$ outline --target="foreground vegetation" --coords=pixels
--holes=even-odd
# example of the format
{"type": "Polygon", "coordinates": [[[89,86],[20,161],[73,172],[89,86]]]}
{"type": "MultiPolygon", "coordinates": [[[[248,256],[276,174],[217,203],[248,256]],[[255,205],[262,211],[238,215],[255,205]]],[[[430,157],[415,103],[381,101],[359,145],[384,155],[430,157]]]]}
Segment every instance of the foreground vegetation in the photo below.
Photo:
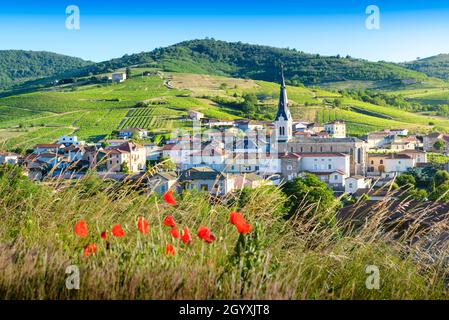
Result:
{"type": "Polygon", "coordinates": [[[0,298],[5,299],[347,299],[438,299],[447,297],[445,279],[447,270],[442,262],[446,252],[442,252],[438,259],[431,260],[418,243],[411,247],[406,239],[391,240],[391,234],[383,232],[377,216],[364,222],[361,228],[351,231],[328,217],[335,213],[335,205],[327,205],[328,210],[317,207],[318,202],[302,201],[293,194],[290,200],[279,188],[267,187],[244,191],[224,204],[197,192],[184,193],[177,198],[177,205],[169,205],[157,196],[137,191],[129,184],[119,185],[90,177],[74,183],[55,181],[45,185],[35,185],[22,176],[17,168],[7,167],[0,170],[0,207],[2,219],[0,226],[0,298]],[[180,233],[185,226],[191,230],[192,241],[189,245],[178,239],[174,239],[164,220],[169,214],[173,216],[180,233]],[[65,285],[66,268],[71,265],[79,266],[80,273],[80,290],[68,290],[65,285]],[[367,265],[376,265],[380,271],[380,290],[370,290],[365,286],[367,265]],[[229,222],[231,211],[240,211],[251,227],[250,233],[242,234],[229,222]],[[199,226],[207,226],[215,238],[210,244],[195,236],[199,226]],[[74,225],[81,220],[86,221],[88,233],[83,239],[75,234],[74,225]],[[114,237],[110,231],[115,224],[120,224],[125,234],[121,237],[114,237]],[[143,218],[149,222],[148,233],[140,232],[137,223],[143,218]],[[83,255],[84,249],[88,243],[95,244],[96,250],[87,251],[93,254],[83,255]],[[106,240],[100,236],[105,230],[108,234],[106,240]],[[166,246],[172,244],[174,250],[166,246]]]}

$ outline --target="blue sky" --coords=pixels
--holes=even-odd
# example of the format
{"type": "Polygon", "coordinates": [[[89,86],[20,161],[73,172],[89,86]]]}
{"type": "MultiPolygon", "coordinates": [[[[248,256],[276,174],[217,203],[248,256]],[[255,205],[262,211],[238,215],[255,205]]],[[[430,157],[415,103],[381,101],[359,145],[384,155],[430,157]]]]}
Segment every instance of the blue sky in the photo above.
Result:
{"type": "Polygon", "coordinates": [[[428,0],[424,1],[408,0],[347,0],[343,1],[263,0],[189,1],[168,0],[164,1],[111,0],[107,1],[81,0],[36,1],[2,0],[0,8],[0,49],[46,50],[81,57],[88,60],[99,61],[169,45],[182,41],[198,38],[212,37],[216,39],[294,48],[307,52],[328,55],[348,55],[372,60],[403,61],[449,52],[449,1],[428,0]],[[65,26],[66,15],[65,10],[68,5],[78,5],[81,13],[81,30],[67,30],[65,26]],[[366,6],[374,4],[380,8],[380,30],[368,30],[365,26],[365,21],[368,16],[365,12],[366,6]]]}

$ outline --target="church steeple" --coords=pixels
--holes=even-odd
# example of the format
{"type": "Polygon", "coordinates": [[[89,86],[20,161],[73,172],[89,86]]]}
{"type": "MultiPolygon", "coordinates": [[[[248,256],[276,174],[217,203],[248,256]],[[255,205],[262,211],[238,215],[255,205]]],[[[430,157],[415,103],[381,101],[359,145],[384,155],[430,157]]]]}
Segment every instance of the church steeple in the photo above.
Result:
{"type": "Polygon", "coordinates": [[[285,151],[286,146],[286,142],[291,141],[292,137],[293,127],[293,119],[291,115],[290,111],[288,107],[288,101],[283,69],[281,71],[281,82],[280,95],[279,99],[278,108],[275,119],[274,124],[275,128],[276,142],[280,143],[278,151],[285,151]]]}
{"type": "Polygon", "coordinates": [[[277,113],[276,114],[275,121],[278,121],[281,116],[285,120],[292,120],[292,117],[290,111],[288,107],[288,100],[284,77],[283,68],[281,70],[281,83],[280,94],[277,113]]]}

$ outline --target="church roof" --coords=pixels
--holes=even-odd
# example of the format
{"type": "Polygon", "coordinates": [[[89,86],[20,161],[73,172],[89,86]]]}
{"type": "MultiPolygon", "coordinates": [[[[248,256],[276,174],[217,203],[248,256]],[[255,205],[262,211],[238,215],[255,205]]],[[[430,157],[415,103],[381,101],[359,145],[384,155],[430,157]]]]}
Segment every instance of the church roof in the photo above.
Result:
{"type": "Polygon", "coordinates": [[[275,119],[275,121],[279,120],[280,117],[282,117],[286,120],[290,119],[292,121],[292,117],[290,111],[288,107],[288,99],[287,94],[284,77],[283,70],[282,72],[282,78],[278,108],[275,119]]]}

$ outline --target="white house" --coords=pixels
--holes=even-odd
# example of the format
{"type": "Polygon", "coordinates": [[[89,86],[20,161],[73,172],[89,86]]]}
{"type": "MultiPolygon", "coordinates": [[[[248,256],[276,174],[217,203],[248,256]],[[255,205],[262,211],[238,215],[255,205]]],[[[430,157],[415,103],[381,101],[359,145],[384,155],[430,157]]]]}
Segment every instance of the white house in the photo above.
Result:
{"type": "Polygon", "coordinates": [[[328,133],[330,137],[337,138],[345,138],[346,136],[346,127],[345,123],[341,121],[336,120],[326,123],[324,126],[324,130],[328,133]]]}
{"type": "Polygon", "coordinates": [[[58,144],[64,144],[65,146],[74,145],[82,145],[86,142],[82,141],[79,141],[77,136],[63,136],[58,139],[58,144]]]}
{"type": "Polygon", "coordinates": [[[371,187],[371,179],[366,179],[366,178],[362,176],[357,175],[350,177],[346,178],[345,185],[345,193],[348,194],[353,194],[357,192],[358,190],[363,189],[367,189],[371,187]]]}
{"type": "Polygon", "coordinates": [[[386,178],[390,178],[396,176],[396,175],[407,171],[415,166],[415,160],[410,156],[406,154],[402,154],[400,153],[396,154],[392,153],[387,155],[385,159],[385,172],[382,176],[386,178]]]}
{"type": "Polygon", "coordinates": [[[33,149],[35,154],[54,153],[59,153],[59,151],[62,151],[65,146],[65,145],[61,143],[62,144],[57,143],[59,144],[39,144],[35,145],[33,149]]]}
{"type": "Polygon", "coordinates": [[[126,80],[127,78],[126,73],[122,72],[116,72],[118,73],[113,73],[111,78],[113,82],[117,82],[120,83],[126,80]]]}
{"type": "Polygon", "coordinates": [[[18,163],[19,155],[14,153],[6,152],[2,152],[4,153],[0,153],[0,164],[6,164],[4,163],[12,164],[16,164],[18,163]]]}
{"type": "Polygon", "coordinates": [[[118,136],[122,138],[131,138],[134,133],[136,133],[140,139],[144,139],[144,138],[148,137],[148,131],[144,129],[140,128],[127,128],[118,131],[118,136]]]}
{"type": "Polygon", "coordinates": [[[405,150],[398,153],[401,154],[405,154],[409,156],[414,159],[416,163],[427,163],[427,154],[425,151],[417,150],[405,150]]]}
{"type": "Polygon", "coordinates": [[[338,170],[342,172],[348,176],[350,175],[350,155],[341,153],[305,153],[301,155],[301,171],[318,172],[325,172],[330,173],[334,172],[338,170]]]}

